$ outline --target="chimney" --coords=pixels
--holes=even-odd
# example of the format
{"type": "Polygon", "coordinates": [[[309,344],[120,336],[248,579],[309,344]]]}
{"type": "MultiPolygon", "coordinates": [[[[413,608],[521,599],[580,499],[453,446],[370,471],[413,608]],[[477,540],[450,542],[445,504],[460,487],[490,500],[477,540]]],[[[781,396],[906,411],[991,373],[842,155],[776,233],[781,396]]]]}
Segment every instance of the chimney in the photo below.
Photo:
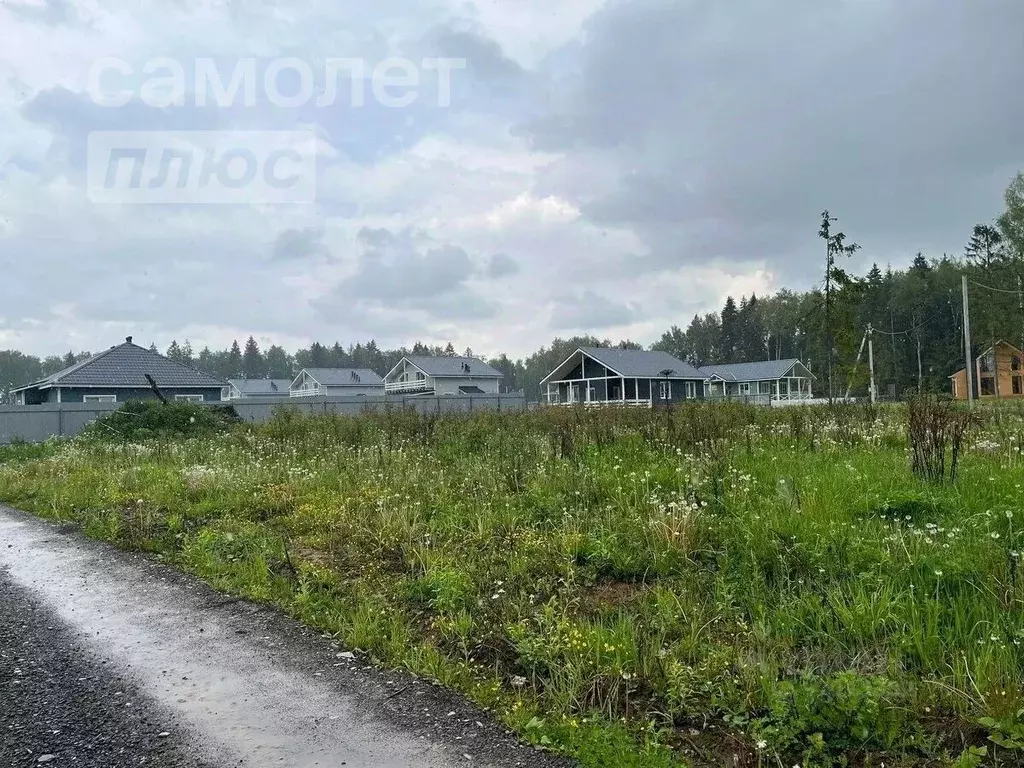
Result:
{"type": "Polygon", "coordinates": [[[127,343],[131,344],[132,342],[133,337],[129,335],[129,336],[126,337],[126,343],[127,343]]]}

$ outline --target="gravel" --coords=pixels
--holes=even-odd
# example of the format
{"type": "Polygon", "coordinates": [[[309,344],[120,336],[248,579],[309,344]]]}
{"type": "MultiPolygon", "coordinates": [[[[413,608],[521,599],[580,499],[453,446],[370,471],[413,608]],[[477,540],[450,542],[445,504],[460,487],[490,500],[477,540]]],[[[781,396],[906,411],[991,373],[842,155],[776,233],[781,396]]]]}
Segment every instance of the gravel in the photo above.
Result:
{"type": "Polygon", "coordinates": [[[407,673],[377,669],[360,654],[272,609],[218,593],[197,580],[144,555],[122,552],[69,530],[0,506],[0,649],[0,689],[15,707],[0,706],[0,724],[17,737],[0,745],[0,766],[33,766],[44,755],[56,755],[49,765],[133,766],[224,766],[309,768],[440,768],[469,765],[502,768],[561,768],[572,763],[535,750],[460,695],[407,673]]]}
{"type": "Polygon", "coordinates": [[[188,734],[177,726],[174,715],[140,693],[132,683],[107,669],[107,664],[82,649],[79,638],[57,617],[0,569],[0,767],[21,768],[36,765],[96,767],[145,766],[196,768],[207,765],[191,748],[188,734]]]}

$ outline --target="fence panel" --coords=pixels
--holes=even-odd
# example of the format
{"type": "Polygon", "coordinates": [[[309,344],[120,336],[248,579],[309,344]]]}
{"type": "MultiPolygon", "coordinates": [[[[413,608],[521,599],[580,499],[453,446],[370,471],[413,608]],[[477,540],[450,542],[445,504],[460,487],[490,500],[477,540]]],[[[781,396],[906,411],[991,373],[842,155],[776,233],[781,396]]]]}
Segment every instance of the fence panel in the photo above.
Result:
{"type": "MultiPolygon", "coordinates": [[[[210,406],[231,405],[242,420],[249,422],[266,422],[281,408],[293,409],[308,416],[329,413],[354,416],[369,411],[390,408],[409,408],[421,414],[454,414],[478,411],[519,411],[527,408],[524,395],[516,394],[430,397],[410,396],[275,398],[248,398],[222,403],[205,403],[210,406]]],[[[120,407],[119,403],[55,404],[32,406],[0,406],[0,446],[19,440],[27,442],[41,442],[52,437],[72,437],[97,418],[120,407]]]]}

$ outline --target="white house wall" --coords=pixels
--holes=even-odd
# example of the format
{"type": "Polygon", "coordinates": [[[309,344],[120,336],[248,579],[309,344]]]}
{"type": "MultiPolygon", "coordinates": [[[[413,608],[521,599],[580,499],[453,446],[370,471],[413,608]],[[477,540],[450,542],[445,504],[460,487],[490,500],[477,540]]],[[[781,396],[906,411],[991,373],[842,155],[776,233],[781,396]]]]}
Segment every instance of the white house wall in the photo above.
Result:
{"type": "Polygon", "coordinates": [[[438,377],[434,379],[436,395],[455,395],[460,394],[459,387],[466,386],[473,386],[477,387],[487,394],[499,394],[499,379],[493,378],[475,378],[471,377],[459,378],[438,377]]]}
{"type": "Polygon", "coordinates": [[[382,384],[377,386],[354,386],[332,387],[321,387],[320,395],[335,396],[384,396],[384,388],[382,384]]]}

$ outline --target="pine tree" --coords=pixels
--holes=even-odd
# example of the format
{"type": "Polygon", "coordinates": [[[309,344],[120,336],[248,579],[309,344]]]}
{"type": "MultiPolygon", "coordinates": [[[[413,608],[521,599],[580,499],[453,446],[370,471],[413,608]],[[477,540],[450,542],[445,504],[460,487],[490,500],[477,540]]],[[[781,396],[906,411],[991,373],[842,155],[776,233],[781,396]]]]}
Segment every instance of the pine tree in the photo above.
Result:
{"type": "Polygon", "coordinates": [[[965,249],[965,254],[968,260],[986,271],[1003,262],[1006,256],[1004,238],[999,229],[986,224],[979,224],[974,227],[972,235],[965,249]]]}
{"type": "Polygon", "coordinates": [[[63,359],[63,367],[69,367],[76,364],[77,360],[75,354],[70,350],[66,354],[63,359]]]}
{"type": "Polygon", "coordinates": [[[756,294],[752,294],[745,306],[741,311],[740,325],[743,333],[742,344],[742,356],[746,362],[760,361],[766,359],[765,343],[765,333],[763,321],[760,312],[760,308],[756,294]]]}
{"type": "Polygon", "coordinates": [[[243,362],[242,353],[237,340],[233,340],[226,362],[227,374],[224,378],[241,378],[243,373],[243,362]]]}
{"type": "Polygon", "coordinates": [[[269,347],[265,355],[266,361],[267,373],[270,378],[285,379],[289,379],[293,378],[293,364],[292,360],[286,351],[280,346],[273,345],[269,347]]]}
{"type": "Polygon", "coordinates": [[[176,340],[172,340],[172,341],[166,352],[165,356],[171,360],[177,362],[181,362],[182,357],[181,348],[176,340]]]}
{"type": "Polygon", "coordinates": [[[443,355],[449,357],[455,357],[456,353],[455,349],[452,343],[448,342],[447,346],[444,349],[443,355]]]}
{"type": "Polygon", "coordinates": [[[720,362],[725,363],[737,362],[736,357],[739,344],[739,314],[733,296],[728,296],[721,313],[721,328],[720,335],[721,343],[720,362]]]}
{"type": "Polygon", "coordinates": [[[833,372],[835,352],[833,318],[836,287],[842,288],[851,284],[851,279],[844,269],[837,265],[837,257],[842,256],[851,257],[860,247],[857,243],[845,244],[846,237],[843,232],[832,232],[832,223],[839,221],[826,210],[821,214],[821,224],[818,235],[826,242],[826,266],[824,280],[824,336],[826,360],[828,398],[831,405],[833,397],[833,372]]]}
{"type": "Polygon", "coordinates": [[[242,362],[242,367],[245,378],[250,379],[261,378],[264,374],[264,361],[259,349],[258,345],[254,337],[250,335],[245,344],[242,362]]]}

